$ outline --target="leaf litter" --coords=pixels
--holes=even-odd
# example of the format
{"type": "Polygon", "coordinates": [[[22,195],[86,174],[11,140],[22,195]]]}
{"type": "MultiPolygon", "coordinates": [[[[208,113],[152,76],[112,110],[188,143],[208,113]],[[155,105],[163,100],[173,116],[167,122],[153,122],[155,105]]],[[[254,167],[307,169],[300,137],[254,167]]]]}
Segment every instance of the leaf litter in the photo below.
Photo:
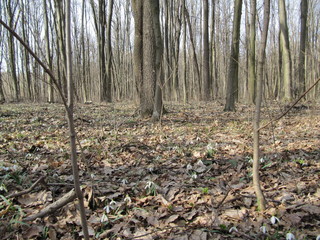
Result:
{"type": "MultiPolygon", "coordinates": [[[[320,155],[320,107],[310,103],[307,109],[290,113],[274,125],[274,130],[270,127],[261,131],[261,182],[268,204],[266,212],[257,212],[254,192],[251,180],[252,142],[252,120],[253,109],[242,105],[236,113],[223,113],[223,106],[216,103],[197,105],[187,105],[171,104],[167,106],[169,113],[162,117],[161,123],[151,123],[146,119],[133,117],[134,105],[117,103],[112,105],[78,105],[75,114],[78,142],[78,151],[82,189],[84,193],[91,238],[111,239],[284,239],[287,233],[292,233],[298,239],[314,239],[319,235],[320,213],[319,159],[320,155]],[[274,224],[269,219],[274,216],[280,221],[274,224]]],[[[53,213],[32,221],[23,222],[24,218],[34,215],[62,198],[74,187],[69,154],[68,130],[62,106],[46,104],[9,104],[2,106],[0,113],[0,237],[10,239],[78,239],[82,238],[80,218],[77,208],[77,200],[70,202],[53,213]],[[10,194],[28,189],[40,176],[45,178],[34,189],[20,196],[10,198],[10,194]]],[[[279,109],[273,107],[263,113],[263,121],[267,123],[271,115],[277,115],[279,109]]]]}

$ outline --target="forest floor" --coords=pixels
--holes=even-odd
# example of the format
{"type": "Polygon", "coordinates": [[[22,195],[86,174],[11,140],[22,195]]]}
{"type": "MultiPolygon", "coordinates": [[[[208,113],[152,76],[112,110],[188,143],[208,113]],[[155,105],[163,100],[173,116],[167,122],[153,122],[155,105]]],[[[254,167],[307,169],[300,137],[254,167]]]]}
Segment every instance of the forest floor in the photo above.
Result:
{"type": "MultiPolygon", "coordinates": [[[[320,105],[315,103],[305,103],[296,107],[279,121],[261,131],[261,175],[262,188],[267,201],[267,210],[258,212],[252,181],[252,124],[253,108],[243,105],[238,106],[237,112],[224,112],[222,104],[217,103],[188,105],[166,104],[168,114],[163,116],[161,123],[152,123],[146,119],[140,119],[134,116],[135,106],[131,104],[118,103],[99,105],[77,105],[75,109],[75,122],[78,139],[78,151],[81,182],[84,195],[91,238],[112,239],[260,239],[285,239],[286,234],[291,233],[298,239],[316,239],[320,232],[320,105]]],[[[0,239],[81,239],[80,217],[75,200],[46,216],[32,221],[24,221],[23,219],[40,211],[50,204],[64,197],[74,187],[69,152],[69,134],[63,106],[56,104],[7,104],[0,107],[0,239]],[[33,190],[16,197],[9,197],[13,193],[28,190],[33,190]],[[33,184],[39,179],[43,179],[37,184],[33,184]]],[[[270,107],[263,107],[262,125],[282,113],[281,107],[274,103],[270,107]]]]}

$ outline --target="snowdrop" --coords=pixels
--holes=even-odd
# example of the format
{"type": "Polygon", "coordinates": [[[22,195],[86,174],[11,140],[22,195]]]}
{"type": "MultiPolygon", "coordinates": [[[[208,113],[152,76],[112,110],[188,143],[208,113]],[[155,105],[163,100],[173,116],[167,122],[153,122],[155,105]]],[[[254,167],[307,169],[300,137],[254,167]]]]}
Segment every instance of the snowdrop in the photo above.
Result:
{"type": "Polygon", "coordinates": [[[295,236],[291,233],[290,232],[286,234],[286,240],[295,240],[295,236]]]}
{"type": "Polygon", "coordinates": [[[128,183],[127,179],[122,179],[121,183],[122,181],[122,185],[126,185],[128,183]]]}
{"type": "Polygon", "coordinates": [[[108,218],[106,214],[104,212],[100,220],[101,223],[108,222],[108,218]]]}
{"type": "Polygon", "coordinates": [[[130,196],[129,197],[128,193],[124,199],[125,202],[127,203],[131,203],[132,202],[130,196]]]}
{"type": "Polygon", "coordinates": [[[267,229],[266,226],[261,226],[260,229],[263,234],[266,234],[267,233],[267,229]]]}
{"type": "Polygon", "coordinates": [[[193,179],[197,179],[197,177],[198,177],[196,172],[193,172],[191,175],[191,176],[193,179]]]}
{"type": "Polygon", "coordinates": [[[193,165],[189,164],[187,166],[187,171],[188,171],[192,170],[192,166],[193,165]]]}
{"type": "Polygon", "coordinates": [[[316,238],[316,240],[320,240],[320,236],[319,234],[316,238]]]}
{"type": "Polygon", "coordinates": [[[115,209],[116,202],[113,200],[111,200],[110,204],[106,205],[104,208],[104,209],[108,215],[111,211],[111,210],[115,209]]]}
{"type": "Polygon", "coordinates": [[[234,226],[229,229],[229,233],[234,232],[232,231],[237,232],[238,232],[237,228],[234,226]]]}
{"type": "Polygon", "coordinates": [[[278,218],[274,216],[273,215],[270,219],[270,220],[273,225],[280,222],[279,218],[278,218]]]}

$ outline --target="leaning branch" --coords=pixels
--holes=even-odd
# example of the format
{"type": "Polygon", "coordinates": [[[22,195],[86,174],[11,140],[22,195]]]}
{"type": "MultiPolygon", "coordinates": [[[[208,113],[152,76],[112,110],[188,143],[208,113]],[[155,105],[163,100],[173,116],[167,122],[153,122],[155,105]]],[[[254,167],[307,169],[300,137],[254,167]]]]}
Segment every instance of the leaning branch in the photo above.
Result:
{"type": "Polygon", "coordinates": [[[36,182],[32,184],[32,186],[25,190],[15,193],[10,194],[7,196],[5,197],[7,198],[11,198],[21,196],[30,192],[37,186],[37,184],[44,180],[45,176],[41,176],[36,182]]]}
{"type": "Polygon", "coordinates": [[[53,213],[58,209],[64,206],[68,203],[72,201],[76,198],[76,194],[74,190],[73,189],[70,191],[61,198],[55,202],[52,203],[46,207],[36,214],[32,215],[29,216],[21,220],[26,221],[32,221],[38,218],[41,218],[53,213]]]}
{"type": "Polygon", "coordinates": [[[300,100],[313,88],[320,82],[320,78],[318,78],[314,84],[309,87],[310,88],[306,90],[292,105],[282,114],[276,118],[272,120],[258,129],[258,131],[268,126],[272,123],[278,121],[286,115],[300,100]]]}

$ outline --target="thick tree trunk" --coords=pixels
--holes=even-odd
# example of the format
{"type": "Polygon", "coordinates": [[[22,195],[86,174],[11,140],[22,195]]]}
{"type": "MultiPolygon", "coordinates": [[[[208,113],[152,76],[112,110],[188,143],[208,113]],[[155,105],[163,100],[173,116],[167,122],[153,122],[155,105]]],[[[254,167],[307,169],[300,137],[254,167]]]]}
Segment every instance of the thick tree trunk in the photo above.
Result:
{"type": "Polygon", "coordinates": [[[306,56],[305,58],[306,52],[306,45],[308,32],[307,27],[308,6],[308,0],[301,0],[300,7],[301,16],[300,19],[300,41],[299,62],[299,78],[298,93],[299,97],[305,90],[305,72],[306,66],[305,62],[306,56]]]}
{"type": "Polygon", "coordinates": [[[235,0],[234,9],[233,29],[232,40],[231,53],[229,61],[229,67],[227,83],[226,100],[226,102],[224,110],[227,111],[235,111],[235,101],[237,100],[238,96],[238,67],[239,53],[240,31],[241,16],[242,6],[242,0],[235,0]]]}
{"type": "Polygon", "coordinates": [[[163,41],[162,41],[160,24],[159,15],[160,13],[159,0],[152,0],[152,5],[153,25],[155,40],[155,59],[156,81],[156,87],[154,99],[154,107],[152,116],[152,120],[155,121],[159,120],[162,114],[163,106],[162,94],[162,90],[164,86],[163,75],[162,65],[163,49],[163,41]]]}
{"type": "Polygon", "coordinates": [[[156,65],[155,58],[156,54],[155,37],[153,23],[153,17],[152,4],[153,0],[148,0],[143,2],[143,50],[143,78],[142,91],[141,95],[140,104],[141,116],[144,117],[151,116],[153,112],[154,106],[155,86],[157,74],[156,73],[156,65]]]}
{"type": "Polygon", "coordinates": [[[281,50],[282,68],[283,88],[284,90],[284,100],[289,102],[292,98],[292,89],[291,91],[292,83],[291,58],[289,41],[289,37],[287,21],[287,16],[286,11],[285,0],[278,0],[279,5],[279,9],[280,37],[280,48],[281,50]]]}

